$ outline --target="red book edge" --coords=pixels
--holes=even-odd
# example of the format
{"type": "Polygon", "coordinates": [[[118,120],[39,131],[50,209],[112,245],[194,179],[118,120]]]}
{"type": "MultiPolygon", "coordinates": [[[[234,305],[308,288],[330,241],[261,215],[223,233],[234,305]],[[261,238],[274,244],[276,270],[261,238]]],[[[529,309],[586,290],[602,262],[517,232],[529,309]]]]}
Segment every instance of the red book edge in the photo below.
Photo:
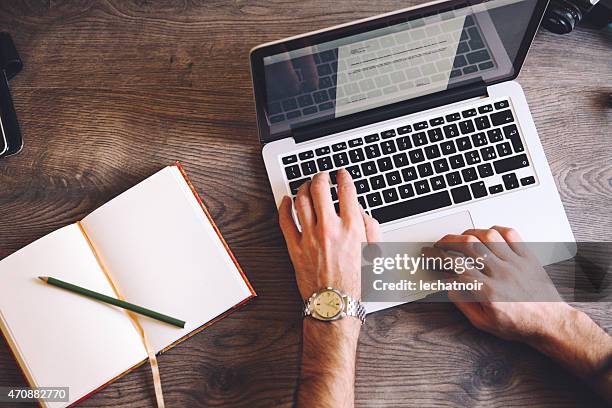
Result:
{"type": "MultiPolygon", "coordinates": [[[[194,195],[200,206],[236,267],[245,283],[249,289],[251,295],[228,310],[200,327],[187,334],[173,343],[161,350],[157,355],[159,355],[171,349],[194,335],[199,333],[213,324],[223,319],[231,314],[257,296],[257,295],[226,241],[223,237],[217,225],[214,221],[210,213],[188,177],[183,167],[178,160],[172,165],[177,167],[186,182],[194,195]]],[[[128,369],[118,376],[112,379],[68,406],[72,407],[85,400],[136,369],[148,361],[147,358],[141,362],[128,369]]],[[[24,367],[22,367],[21,360],[13,350],[11,346],[12,342],[4,334],[4,330],[0,330],[7,344],[12,355],[17,362],[21,372],[26,382],[32,385],[28,375],[24,367]]],[[[42,403],[38,402],[39,406],[43,407],[42,403]]]]}

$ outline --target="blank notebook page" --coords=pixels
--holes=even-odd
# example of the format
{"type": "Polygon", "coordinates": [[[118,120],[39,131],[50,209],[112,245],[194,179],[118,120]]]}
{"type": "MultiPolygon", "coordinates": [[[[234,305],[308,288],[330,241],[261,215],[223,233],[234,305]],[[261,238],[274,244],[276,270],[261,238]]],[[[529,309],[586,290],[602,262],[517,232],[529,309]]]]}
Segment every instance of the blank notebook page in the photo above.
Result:
{"type": "Polygon", "coordinates": [[[185,321],[187,325],[183,330],[149,318],[139,316],[139,320],[146,332],[155,351],[159,351],[251,296],[251,292],[199,204],[177,166],[169,166],[102,206],[83,220],[83,225],[126,300],[185,321]]]}
{"type": "MultiPolygon", "coordinates": [[[[145,359],[147,355],[141,339],[128,316],[123,310],[44,283],[37,276],[52,276],[114,297],[111,286],[100,268],[86,240],[77,226],[73,224],[58,230],[44,237],[0,262],[0,314],[16,349],[17,357],[22,359],[36,386],[69,386],[70,401],[74,402],[145,359]]],[[[46,403],[52,407],[66,406],[68,403],[46,403]]]]}

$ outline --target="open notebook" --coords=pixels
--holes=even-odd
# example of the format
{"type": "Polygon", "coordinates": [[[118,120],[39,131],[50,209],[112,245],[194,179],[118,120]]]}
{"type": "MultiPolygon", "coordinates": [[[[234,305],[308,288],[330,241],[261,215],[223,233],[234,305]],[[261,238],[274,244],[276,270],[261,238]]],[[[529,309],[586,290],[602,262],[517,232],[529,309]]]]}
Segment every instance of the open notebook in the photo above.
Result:
{"type": "Polygon", "coordinates": [[[48,403],[43,405],[54,407],[66,406],[82,399],[146,360],[147,354],[140,335],[125,311],[45,284],[36,278],[41,275],[52,276],[86,288],[116,297],[105,271],[112,276],[120,293],[128,301],[186,321],[186,327],[182,329],[138,315],[138,319],[156,353],[162,352],[253,297],[254,292],[181,168],[178,164],[165,168],[96,210],[77,224],[66,226],[40,239],[0,261],[0,327],[31,386],[69,386],[69,403],[48,403]]]}

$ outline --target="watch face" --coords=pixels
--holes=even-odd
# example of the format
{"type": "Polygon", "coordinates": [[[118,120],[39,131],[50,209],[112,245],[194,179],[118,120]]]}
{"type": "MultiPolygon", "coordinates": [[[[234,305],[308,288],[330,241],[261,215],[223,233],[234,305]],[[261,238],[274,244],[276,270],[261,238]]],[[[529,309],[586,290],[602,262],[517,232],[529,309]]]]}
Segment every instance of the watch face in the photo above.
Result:
{"type": "Polygon", "coordinates": [[[340,294],[335,291],[331,290],[327,290],[322,292],[315,298],[314,303],[314,310],[318,316],[324,319],[332,319],[339,315],[343,308],[343,300],[340,294]]]}

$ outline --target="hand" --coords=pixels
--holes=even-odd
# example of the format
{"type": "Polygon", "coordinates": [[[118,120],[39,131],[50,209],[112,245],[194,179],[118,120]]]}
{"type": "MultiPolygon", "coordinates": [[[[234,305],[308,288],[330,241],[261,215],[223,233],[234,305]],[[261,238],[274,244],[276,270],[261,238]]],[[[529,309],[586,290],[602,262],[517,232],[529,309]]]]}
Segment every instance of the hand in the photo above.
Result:
{"type": "Polygon", "coordinates": [[[460,252],[474,259],[480,257],[484,259],[484,270],[472,269],[460,274],[453,274],[453,280],[471,282],[475,279],[484,283],[482,290],[475,294],[457,291],[449,292],[449,297],[476,327],[502,338],[510,340],[519,340],[528,342],[546,335],[557,328],[571,307],[564,303],[547,274],[534,255],[526,246],[517,232],[509,228],[495,226],[487,230],[469,230],[460,235],[447,235],[435,244],[434,248],[424,249],[427,256],[455,257],[449,251],[460,252]]]}
{"type": "Polygon", "coordinates": [[[330,179],[328,173],[320,173],[314,176],[311,182],[307,182],[299,189],[295,203],[296,211],[302,232],[298,230],[292,215],[290,198],[285,196],[279,208],[279,220],[295,270],[298,287],[303,299],[307,299],[314,293],[326,287],[333,287],[357,299],[361,297],[361,243],[379,241],[380,234],[378,222],[365,213],[357,200],[357,194],[351,177],[346,170],[342,169],[337,172],[339,206],[341,210],[336,214],[330,191],[330,179]]]}

